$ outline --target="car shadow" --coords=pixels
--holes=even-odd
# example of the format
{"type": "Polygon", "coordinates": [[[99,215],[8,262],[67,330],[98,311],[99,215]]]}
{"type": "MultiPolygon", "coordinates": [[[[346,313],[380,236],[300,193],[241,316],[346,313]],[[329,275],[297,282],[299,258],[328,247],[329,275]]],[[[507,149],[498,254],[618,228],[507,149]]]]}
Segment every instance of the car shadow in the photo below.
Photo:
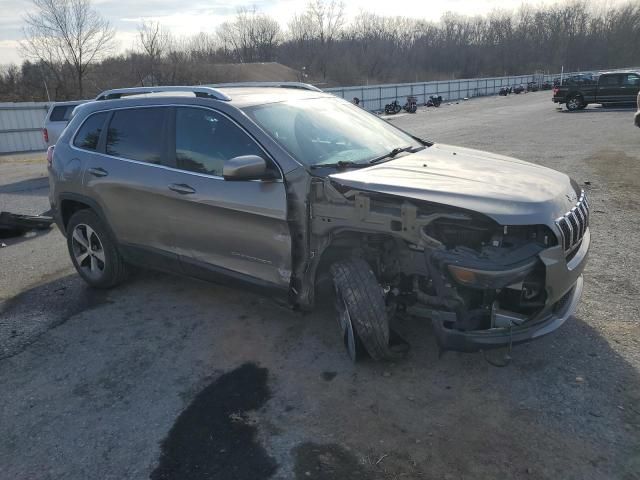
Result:
{"type": "Polygon", "coordinates": [[[0,230],[0,240],[3,245],[4,243],[3,249],[18,245],[20,244],[39,237],[45,236],[51,233],[51,231],[58,227],[52,226],[48,229],[36,230],[30,230],[25,232],[18,235],[9,234],[0,230]]]}
{"type": "Polygon", "coordinates": [[[613,107],[606,107],[599,105],[588,105],[585,109],[572,111],[566,110],[566,108],[558,109],[559,112],[566,114],[593,113],[606,113],[629,112],[633,112],[637,110],[635,104],[629,104],[628,106],[624,105],[613,107]]]}
{"type": "Polygon", "coordinates": [[[40,177],[27,179],[4,185],[0,185],[0,194],[24,195],[29,196],[48,196],[49,184],[48,177],[40,177]]]}

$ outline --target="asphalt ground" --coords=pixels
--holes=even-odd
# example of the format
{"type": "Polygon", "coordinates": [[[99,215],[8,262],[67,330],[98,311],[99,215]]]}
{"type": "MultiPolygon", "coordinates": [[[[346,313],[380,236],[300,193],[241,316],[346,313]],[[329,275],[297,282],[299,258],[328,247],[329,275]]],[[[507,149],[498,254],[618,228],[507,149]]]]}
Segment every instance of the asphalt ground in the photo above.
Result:
{"type": "MultiPolygon", "coordinates": [[[[438,353],[430,326],[416,319],[400,326],[413,345],[407,359],[390,365],[368,362],[352,365],[342,348],[331,306],[323,305],[310,315],[292,312],[263,297],[242,290],[141,270],[124,285],[102,293],[86,287],[72,269],[63,236],[56,230],[0,241],[0,306],[0,479],[351,479],[640,479],[640,398],[639,283],[640,129],[633,126],[633,110],[593,107],[574,113],[556,110],[548,92],[474,99],[389,119],[406,130],[431,140],[507,154],[566,172],[586,188],[592,204],[592,249],[585,275],[585,292],[575,317],[550,336],[513,348],[511,364],[501,369],[490,365],[481,354],[438,353]]],[[[48,210],[45,153],[0,157],[0,210],[35,214],[48,210]]],[[[501,360],[502,352],[490,352],[491,360],[501,360]]]]}

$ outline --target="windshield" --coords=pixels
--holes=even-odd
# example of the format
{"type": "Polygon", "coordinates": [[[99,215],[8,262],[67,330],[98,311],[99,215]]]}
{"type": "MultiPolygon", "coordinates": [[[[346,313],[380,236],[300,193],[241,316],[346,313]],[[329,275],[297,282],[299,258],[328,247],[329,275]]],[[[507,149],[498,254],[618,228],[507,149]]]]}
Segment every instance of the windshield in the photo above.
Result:
{"type": "Polygon", "coordinates": [[[337,98],[314,98],[246,107],[245,112],[261,126],[265,131],[297,160],[309,166],[332,165],[343,163],[367,163],[371,160],[384,155],[397,148],[424,147],[417,140],[382,120],[356,106],[337,98]]]}

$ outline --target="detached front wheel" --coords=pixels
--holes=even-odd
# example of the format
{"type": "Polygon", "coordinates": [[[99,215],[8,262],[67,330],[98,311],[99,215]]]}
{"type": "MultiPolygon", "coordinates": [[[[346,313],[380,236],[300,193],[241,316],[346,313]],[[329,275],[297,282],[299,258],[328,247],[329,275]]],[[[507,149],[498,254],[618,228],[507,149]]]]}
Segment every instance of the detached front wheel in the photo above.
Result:
{"type": "Polygon", "coordinates": [[[383,291],[367,262],[359,258],[351,258],[332,264],[331,269],[336,295],[336,307],[338,314],[338,321],[347,352],[353,361],[357,361],[365,351],[375,360],[387,360],[399,356],[389,347],[390,335],[389,320],[385,303],[383,291]]]}

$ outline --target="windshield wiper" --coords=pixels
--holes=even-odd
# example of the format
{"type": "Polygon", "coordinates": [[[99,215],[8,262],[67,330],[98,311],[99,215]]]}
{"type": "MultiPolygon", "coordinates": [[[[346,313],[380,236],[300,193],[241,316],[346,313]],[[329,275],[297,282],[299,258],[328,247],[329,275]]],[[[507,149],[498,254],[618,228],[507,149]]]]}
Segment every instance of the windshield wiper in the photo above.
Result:
{"type": "Polygon", "coordinates": [[[311,169],[328,168],[362,168],[368,166],[367,164],[358,163],[351,161],[344,161],[342,160],[337,162],[331,163],[321,163],[309,165],[311,169]]]}
{"type": "Polygon", "coordinates": [[[384,160],[389,160],[393,158],[399,154],[405,152],[416,152],[424,149],[424,146],[420,147],[408,146],[409,147],[397,148],[393,149],[389,152],[378,157],[376,157],[370,160],[369,163],[372,164],[378,163],[384,160]]]}

